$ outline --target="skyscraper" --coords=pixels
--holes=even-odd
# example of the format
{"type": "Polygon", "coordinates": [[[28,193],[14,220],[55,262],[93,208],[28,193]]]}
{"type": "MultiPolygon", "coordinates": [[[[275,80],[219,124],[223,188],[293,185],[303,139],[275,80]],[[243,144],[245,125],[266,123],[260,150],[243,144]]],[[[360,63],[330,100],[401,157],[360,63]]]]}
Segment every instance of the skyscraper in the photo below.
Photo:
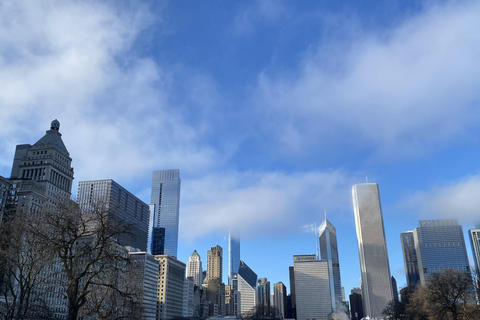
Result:
{"type": "Polygon", "coordinates": [[[153,255],[160,254],[161,251],[158,244],[164,242],[164,247],[163,254],[177,257],[179,218],[180,190],[181,183],[179,169],[173,169],[171,170],[159,170],[153,172],[151,200],[151,204],[153,204],[153,215],[152,219],[153,229],[148,231],[152,234],[150,238],[152,242],[149,247],[153,255]]]}
{"type": "Polygon", "coordinates": [[[286,292],[286,286],[281,282],[279,282],[274,284],[274,306],[279,313],[281,319],[285,319],[287,302],[286,301],[287,297],[286,292]]]}
{"type": "Polygon", "coordinates": [[[91,206],[99,203],[103,203],[109,211],[107,220],[119,218],[129,224],[129,233],[122,235],[119,240],[121,245],[134,247],[144,252],[147,248],[148,223],[150,214],[148,205],[120,185],[112,179],[106,179],[104,180],[82,181],[78,183],[77,200],[83,213],[91,211],[91,206]]]}
{"type": "Polygon", "coordinates": [[[413,231],[408,231],[400,234],[402,248],[403,254],[406,277],[408,286],[415,286],[420,284],[420,276],[418,266],[417,254],[415,248],[414,234],[413,231]]]}
{"type": "Polygon", "coordinates": [[[321,260],[328,262],[328,272],[329,274],[331,302],[333,312],[338,313],[342,307],[342,290],[340,276],[340,272],[337,241],[336,231],[333,225],[325,218],[324,222],[321,225],[318,230],[319,238],[320,254],[321,260]]]}
{"type": "Polygon", "coordinates": [[[471,229],[469,230],[469,234],[470,242],[472,249],[475,271],[478,278],[480,275],[480,228],[475,227],[477,228],[471,229]]]}
{"type": "Polygon", "coordinates": [[[352,191],[357,236],[361,269],[362,281],[362,295],[364,311],[364,316],[377,317],[381,317],[383,310],[393,298],[391,279],[382,212],[378,184],[374,183],[367,183],[354,185],[352,191]]]}
{"type": "Polygon", "coordinates": [[[458,224],[456,219],[445,219],[443,220],[424,220],[419,222],[419,227],[414,229],[414,237],[420,276],[421,285],[425,284],[426,279],[431,276],[434,272],[446,269],[455,269],[462,272],[470,272],[469,264],[463,232],[462,226],[458,224]]]}
{"type": "Polygon", "coordinates": [[[229,233],[228,243],[229,247],[229,261],[228,268],[229,266],[228,279],[228,283],[231,284],[231,279],[233,279],[236,275],[237,274],[240,262],[240,239],[238,236],[234,236],[230,231],[229,233]]]}
{"type": "Polygon", "coordinates": [[[254,310],[256,303],[256,292],[257,278],[257,274],[250,269],[246,263],[241,260],[237,276],[234,285],[240,293],[240,302],[241,314],[249,313],[254,310]]]}
{"type": "Polygon", "coordinates": [[[294,260],[296,307],[297,320],[305,320],[310,319],[327,320],[332,313],[330,282],[329,278],[328,261],[316,260],[316,255],[295,255],[294,260]]]}
{"type": "Polygon", "coordinates": [[[215,247],[211,247],[211,249],[207,251],[207,276],[209,280],[214,278],[219,279],[221,283],[222,281],[223,259],[223,250],[221,246],[217,245],[215,247]]]}
{"type": "Polygon", "coordinates": [[[268,279],[266,278],[260,278],[257,282],[257,306],[261,306],[261,308],[256,310],[258,310],[264,314],[262,315],[269,315],[270,313],[270,282],[266,280],[268,279]]]}
{"type": "Polygon", "coordinates": [[[189,260],[187,263],[187,277],[192,277],[194,281],[194,285],[199,286],[201,286],[203,281],[202,276],[202,265],[201,261],[200,256],[196,250],[194,250],[194,252],[190,255],[189,260]]]}

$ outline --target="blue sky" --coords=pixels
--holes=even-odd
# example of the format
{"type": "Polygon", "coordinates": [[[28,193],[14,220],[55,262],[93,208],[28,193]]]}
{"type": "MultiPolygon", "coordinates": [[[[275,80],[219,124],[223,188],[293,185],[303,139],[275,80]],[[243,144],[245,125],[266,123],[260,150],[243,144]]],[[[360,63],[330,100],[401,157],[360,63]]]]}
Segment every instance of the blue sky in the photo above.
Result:
{"type": "Polygon", "coordinates": [[[112,178],[148,203],[152,170],[180,168],[182,181],[179,259],[186,262],[195,248],[205,262],[207,249],[219,243],[224,249],[226,275],[227,229],[236,227],[242,234],[241,257],[259,276],[288,284],[288,266],[293,263],[293,254],[315,253],[315,239],[309,225],[322,222],[325,210],[338,233],[342,282],[348,292],[359,285],[360,270],[351,196],[351,185],[369,180],[380,185],[391,271],[401,288],[405,283],[399,233],[416,228],[420,219],[455,217],[468,229],[480,218],[480,129],[480,34],[480,1],[163,1],[141,2],[95,1],[1,2],[0,7],[0,175],[9,176],[16,143],[36,143],[54,118],[60,120],[63,139],[73,159],[76,181],[112,178]]]}

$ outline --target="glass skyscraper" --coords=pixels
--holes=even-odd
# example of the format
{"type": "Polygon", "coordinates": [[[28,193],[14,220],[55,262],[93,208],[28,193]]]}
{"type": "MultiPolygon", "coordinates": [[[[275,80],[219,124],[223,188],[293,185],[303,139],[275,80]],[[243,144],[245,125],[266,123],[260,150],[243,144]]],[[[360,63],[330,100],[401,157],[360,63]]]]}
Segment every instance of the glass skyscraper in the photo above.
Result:
{"type": "Polygon", "coordinates": [[[330,293],[332,304],[332,311],[338,313],[342,305],[342,297],[339,262],[337,240],[335,228],[326,218],[318,229],[319,235],[320,254],[321,260],[328,262],[328,269],[330,285],[330,293]]]}
{"type": "Polygon", "coordinates": [[[469,231],[469,235],[470,241],[472,247],[473,257],[475,267],[477,275],[477,277],[480,277],[480,270],[479,272],[480,264],[480,227],[479,229],[478,226],[474,229],[470,229],[469,231]]]}
{"type": "Polygon", "coordinates": [[[405,268],[406,277],[408,286],[415,286],[420,284],[420,276],[418,266],[417,254],[415,248],[414,234],[413,231],[408,231],[400,234],[402,248],[405,268]]]}
{"type": "Polygon", "coordinates": [[[159,170],[153,172],[151,201],[153,214],[152,221],[153,228],[148,231],[151,233],[149,247],[153,255],[163,254],[176,257],[177,255],[179,220],[180,189],[181,183],[179,169],[173,169],[169,170],[159,170]],[[163,242],[163,253],[161,246],[163,242]]]}
{"type": "Polygon", "coordinates": [[[382,312],[387,305],[393,298],[391,279],[382,212],[378,184],[374,183],[365,183],[352,186],[352,191],[355,219],[360,260],[362,280],[362,295],[364,311],[364,316],[377,317],[383,317],[382,312]]]}
{"type": "Polygon", "coordinates": [[[424,284],[426,279],[436,272],[445,269],[455,269],[464,272],[470,272],[469,264],[463,232],[462,226],[458,224],[456,219],[446,219],[442,220],[423,220],[419,222],[419,227],[415,228],[414,232],[415,248],[417,253],[417,257],[421,283],[424,284]]]}
{"type": "Polygon", "coordinates": [[[233,236],[231,232],[229,232],[228,243],[229,254],[229,258],[228,269],[229,267],[228,276],[228,284],[231,284],[231,280],[235,277],[238,272],[239,267],[240,263],[240,239],[239,237],[234,235],[233,236]]]}

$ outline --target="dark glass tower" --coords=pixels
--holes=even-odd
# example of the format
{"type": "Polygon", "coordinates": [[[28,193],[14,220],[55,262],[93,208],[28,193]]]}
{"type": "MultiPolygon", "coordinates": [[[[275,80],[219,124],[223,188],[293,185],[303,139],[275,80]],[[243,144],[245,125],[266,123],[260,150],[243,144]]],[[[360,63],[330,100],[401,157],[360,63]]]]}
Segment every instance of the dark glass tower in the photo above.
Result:
{"type": "Polygon", "coordinates": [[[418,266],[417,254],[415,248],[414,235],[413,231],[407,231],[409,232],[404,232],[400,234],[401,243],[402,247],[405,269],[406,277],[408,286],[415,286],[420,284],[420,276],[418,266]]]}
{"type": "Polygon", "coordinates": [[[153,227],[149,231],[152,235],[150,239],[149,247],[153,255],[163,254],[176,257],[177,255],[179,220],[180,189],[181,183],[179,173],[179,169],[174,169],[170,170],[159,170],[153,172],[151,200],[151,204],[153,204],[153,210],[152,221],[153,227]],[[163,253],[161,249],[163,241],[163,253]],[[161,228],[165,229],[162,232],[161,228]]]}
{"type": "Polygon", "coordinates": [[[228,283],[231,284],[231,280],[237,275],[240,263],[240,240],[238,236],[233,236],[231,232],[229,232],[228,244],[229,248],[229,261],[228,265],[229,269],[228,276],[228,283]]]}

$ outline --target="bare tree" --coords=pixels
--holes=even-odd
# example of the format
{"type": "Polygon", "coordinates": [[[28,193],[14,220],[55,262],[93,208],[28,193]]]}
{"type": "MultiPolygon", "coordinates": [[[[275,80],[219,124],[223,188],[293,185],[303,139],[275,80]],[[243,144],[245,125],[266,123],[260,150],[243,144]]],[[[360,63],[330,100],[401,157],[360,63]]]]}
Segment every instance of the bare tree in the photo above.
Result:
{"type": "Polygon", "coordinates": [[[117,240],[129,232],[129,226],[116,216],[113,208],[108,208],[104,202],[97,202],[90,205],[88,212],[81,212],[78,204],[73,201],[59,201],[51,210],[43,212],[42,217],[43,227],[36,230],[35,234],[53,254],[64,273],[65,293],[68,303],[68,320],[75,320],[81,315],[92,315],[96,313],[95,317],[103,319],[116,319],[121,318],[123,303],[111,297],[119,297],[127,298],[128,294],[125,284],[121,276],[112,278],[113,274],[117,275],[122,272],[129,258],[128,254],[117,240]]]}
{"type": "Polygon", "coordinates": [[[21,210],[16,211],[12,210],[9,214],[5,216],[0,227],[0,275],[2,278],[0,282],[0,290],[2,307],[0,307],[0,314],[5,320],[14,319],[20,319],[48,317],[50,314],[45,306],[45,300],[41,297],[33,298],[33,292],[42,284],[44,279],[42,275],[52,258],[51,253],[43,251],[43,245],[33,230],[37,228],[41,222],[38,215],[34,212],[21,210]]]}

